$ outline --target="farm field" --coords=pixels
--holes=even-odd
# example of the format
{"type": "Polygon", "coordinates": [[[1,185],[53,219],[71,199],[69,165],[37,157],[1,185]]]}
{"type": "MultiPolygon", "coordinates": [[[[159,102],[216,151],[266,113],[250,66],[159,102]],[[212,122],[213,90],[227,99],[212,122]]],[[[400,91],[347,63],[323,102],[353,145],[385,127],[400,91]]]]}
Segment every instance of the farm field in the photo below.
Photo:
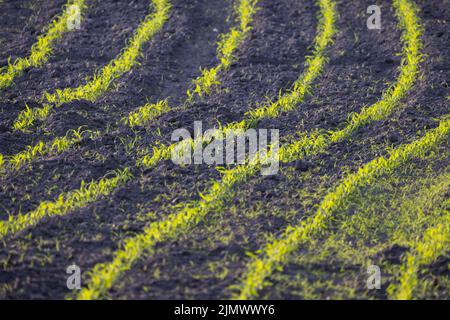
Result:
{"type": "Polygon", "coordinates": [[[169,299],[191,300],[230,299],[254,300],[353,299],[450,299],[450,0],[141,0],[127,1],[97,0],[0,0],[0,299],[169,299]],[[250,153],[239,163],[208,162],[206,150],[214,150],[215,157],[248,132],[259,132],[257,147],[263,147],[263,132],[275,133],[264,149],[251,158],[252,141],[244,141],[244,149],[250,153]],[[179,164],[174,158],[184,150],[192,150],[194,163],[179,164]],[[380,9],[380,28],[369,28],[372,5],[380,9]],[[172,138],[181,128],[190,135],[182,143],[172,138]],[[207,129],[215,129],[213,136],[201,135],[207,129]],[[267,175],[267,164],[277,167],[267,175]],[[229,132],[237,135],[222,143],[229,132]],[[201,134],[193,128],[201,121],[201,134]]]}

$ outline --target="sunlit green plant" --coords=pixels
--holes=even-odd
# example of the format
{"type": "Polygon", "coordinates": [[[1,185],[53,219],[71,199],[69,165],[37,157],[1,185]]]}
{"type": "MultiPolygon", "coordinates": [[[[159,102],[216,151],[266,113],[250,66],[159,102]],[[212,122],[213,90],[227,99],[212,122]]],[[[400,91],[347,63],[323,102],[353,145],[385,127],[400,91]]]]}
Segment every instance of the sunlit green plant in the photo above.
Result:
{"type": "Polygon", "coordinates": [[[31,126],[36,120],[45,120],[53,109],[60,106],[61,104],[76,100],[82,100],[94,101],[110,89],[114,82],[125,73],[130,71],[138,62],[138,58],[145,43],[152,39],[154,35],[158,33],[168,19],[171,6],[169,0],[152,0],[155,10],[151,13],[147,15],[138,27],[126,46],[116,58],[112,60],[95,74],[92,79],[85,84],[75,88],[58,89],[53,93],[45,92],[43,95],[44,106],[32,109],[28,108],[20,113],[13,125],[14,129],[19,130],[25,130],[31,126]]]}
{"type": "Polygon", "coordinates": [[[59,16],[46,27],[45,32],[37,38],[37,42],[33,45],[29,56],[24,58],[19,58],[13,61],[15,62],[8,61],[8,65],[0,70],[0,89],[4,89],[12,85],[14,78],[22,75],[25,69],[41,67],[48,59],[51,55],[56,41],[64,36],[64,34],[70,31],[68,23],[72,16],[70,9],[73,6],[78,6],[80,13],[80,20],[86,8],[85,0],[69,0],[65,6],[63,13],[59,16]]]}
{"type": "Polygon", "coordinates": [[[35,210],[25,214],[11,215],[7,221],[0,221],[0,239],[13,234],[17,233],[35,225],[45,218],[48,217],[65,215],[71,211],[81,208],[97,200],[101,197],[109,195],[113,191],[120,186],[124,184],[133,177],[129,169],[117,170],[112,177],[107,177],[103,178],[98,181],[87,184],[82,182],[81,187],[77,190],[61,194],[53,201],[47,201],[41,202],[35,210]]]}

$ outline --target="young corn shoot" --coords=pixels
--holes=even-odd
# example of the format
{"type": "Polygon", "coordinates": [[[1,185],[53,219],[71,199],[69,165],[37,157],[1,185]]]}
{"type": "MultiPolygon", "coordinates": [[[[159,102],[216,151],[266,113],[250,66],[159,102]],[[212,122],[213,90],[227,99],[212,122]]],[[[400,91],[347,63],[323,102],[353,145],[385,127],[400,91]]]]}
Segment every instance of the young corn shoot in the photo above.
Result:
{"type": "Polygon", "coordinates": [[[83,207],[108,195],[120,186],[132,179],[132,175],[129,169],[115,171],[112,177],[105,177],[96,182],[86,184],[82,182],[81,187],[77,190],[61,194],[53,201],[49,201],[41,202],[36,209],[26,214],[11,215],[7,221],[0,221],[0,240],[7,236],[10,236],[36,225],[43,219],[49,217],[66,215],[70,212],[83,207]]]}
{"type": "Polygon", "coordinates": [[[35,146],[30,146],[25,150],[5,159],[4,168],[11,172],[17,172],[27,165],[33,162],[38,158],[48,156],[61,154],[62,153],[81,141],[84,137],[88,137],[93,140],[98,134],[99,132],[83,131],[81,126],[78,130],[70,130],[65,136],[56,138],[48,142],[39,141],[35,146]]]}

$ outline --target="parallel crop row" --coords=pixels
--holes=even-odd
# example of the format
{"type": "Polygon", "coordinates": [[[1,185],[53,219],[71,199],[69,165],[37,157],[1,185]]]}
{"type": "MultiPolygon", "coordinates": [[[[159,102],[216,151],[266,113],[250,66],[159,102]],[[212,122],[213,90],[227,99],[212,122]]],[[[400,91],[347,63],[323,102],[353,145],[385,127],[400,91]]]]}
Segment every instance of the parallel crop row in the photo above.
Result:
{"type": "Polygon", "coordinates": [[[98,132],[94,132],[83,130],[80,128],[76,130],[70,130],[65,136],[56,138],[46,143],[42,141],[31,147],[30,146],[25,150],[9,157],[0,156],[0,173],[9,172],[18,172],[27,165],[28,165],[38,158],[46,156],[55,156],[67,150],[87,137],[93,140],[99,135],[98,132]]]}
{"type": "MultiPolygon", "coordinates": [[[[275,118],[283,112],[293,111],[304,99],[307,93],[311,91],[313,82],[319,77],[326,63],[327,59],[325,52],[328,47],[333,41],[333,37],[336,32],[336,28],[335,24],[337,17],[334,1],[319,1],[320,11],[319,21],[317,29],[317,35],[315,39],[313,54],[306,59],[305,70],[295,82],[291,91],[284,94],[276,101],[264,106],[253,109],[248,112],[243,120],[225,125],[221,129],[224,134],[231,130],[237,132],[256,126],[261,120],[269,118],[275,118]]],[[[153,167],[161,161],[170,159],[172,151],[180,145],[176,143],[168,146],[161,144],[152,148],[151,154],[146,155],[137,161],[137,166],[142,166],[148,169],[153,167]]],[[[193,139],[187,140],[182,143],[191,144],[197,143],[193,139]]]]}
{"type": "MultiPolygon", "coordinates": [[[[167,216],[164,220],[152,223],[144,229],[144,232],[136,236],[125,241],[123,248],[116,252],[113,259],[110,263],[98,264],[91,273],[92,275],[87,288],[83,289],[78,296],[79,299],[95,299],[105,294],[113,284],[117,282],[120,277],[125,271],[130,269],[133,265],[144,253],[149,251],[158,243],[174,237],[180,232],[196,224],[207,214],[213,210],[220,209],[224,203],[231,189],[236,185],[243,182],[255,173],[257,169],[257,165],[239,166],[232,170],[225,170],[222,180],[213,184],[210,190],[202,195],[202,200],[189,204],[179,208],[174,208],[176,212],[167,216]]],[[[316,44],[327,44],[331,42],[331,37],[334,33],[336,12],[335,11],[335,2],[328,0],[319,1],[321,17],[318,29],[319,33],[316,39],[322,39],[324,33],[328,30],[333,30],[333,32],[328,32],[326,41],[316,40],[316,44]]],[[[316,54],[321,54],[322,50],[316,52],[316,54]]]]}
{"type": "MultiPolygon", "coordinates": [[[[236,51],[243,42],[248,36],[252,28],[253,19],[257,9],[258,0],[239,0],[236,6],[235,10],[237,17],[237,26],[232,28],[228,33],[221,34],[216,55],[220,63],[209,69],[202,70],[202,75],[193,80],[195,87],[192,91],[188,90],[187,94],[188,98],[187,102],[191,101],[195,95],[202,97],[206,95],[210,95],[213,87],[220,84],[220,73],[226,71],[234,60],[236,51]]],[[[163,100],[156,103],[150,103],[146,104],[130,114],[121,121],[131,127],[142,126],[159,116],[172,110],[169,106],[167,100],[163,100]]]]}
{"type": "Polygon", "coordinates": [[[429,227],[425,232],[422,239],[418,240],[411,252],[407,255],[405,264],[402,267],[398,285],[393,285],[388,288],[391,298],[402,300],[408,300],[413,298],[414,291],[418,282],[418,276],[421,266],[429,264],[435,261],[438,256],[446,254],[450,245],[450,200],[448,200],[444,203],[443,207],[438,209],[441,213],[440,216],[432,227],[429,227]]]}
{"type": "MultiPolygon", "coordinates": [[[[202,200],[188,204],[180,208],[174,208],[175,213],[171,214],[161,221],[153,223],[145,229],[143,233],[126,241],[123,248],[117,251],[112,262],[97,265],[92,273],[92,277],[88,288],[81,291],[79,298],[84,299],[97,298],[103,294],[114,284],[124,271],[129,269],[142,254],[152,248],[157,243],[175,237],[177,233],[186,230],[196,224],[210,212],[216,210],[220,210],[235,186],[245,181],[257,172],[259,163],[257,158],[251,163],[229,170],[224,170],[222,180],[214,182],[209,190],[202,194],[202,200]]],[[[420,52],[413,50],[415,56],[409,56],[410,48],[420,48],[419,31],[415,37],[406,34],[420,30],[414,7],[409,1],[405,0],[395,1],[396,7],[403,31],[405,46],[404,53],[415,66],[402,65],[399,80],[396,86],[388,92],[396,92],[401,88],[408,91],[410,86],[405,87],[403,79],[411,77],[415,79],[420,58],[420,52]],[[413,76],[404,70],[414,71],[413,76]]],[[[321,11],[328,10],[330,15],[335,16],[334,4],[330,1],[320,1],[321,11]]],[[[286,157],[287,153],[282,151],[292,149],[292,145],[286,145],[280,151],[280,161],[292,160],[292,154],[286,157]]],[[[351,122],[347,127],[346,133],[354,132],[358,127],[351,122]]],[[[381,118],[370,118],[370,122],[381,118]]],[[[326,27],[321,30],[331,30],[326,27]]],[[[260,287],[261,283],[255,287],[260,287]]]]}
{"type": "Polygon", "coordinates": [[[391,173],[405,163],[415,158],[421,158],[428,152],[446,140],[450,134],[450,121],[448,118],[442,120],[437,128],[429,131],[424,137],[412,143],[398,147],[391,152],[388,157],[380,157],[373,160],[359,169],[358,171],[348,176],[331,192],[327,194],[314,215],[303,221],[298,226],[289,226],[283,233],[280,239],[266,245],[261,251],[259,257],[254,259],[249,263],[246,275],[243,282],[241,291],[237,298],[242,299],[247,299],[255,296],[265,283],[265,279],[282,266],[290,253],[297,249],[301,244],[308,241],[316,236],[322,231],[328,227],[331,218],[335,210],[342,204],[345,199],[362,187],[370,184],[378,177],[391,173]]]}
{"type": "Polygon", "coordinates": [[[217,55],[220,61],[220,63],[214,68],[202,70],[202,75],[194,81],[195,87],[192,91],[188,90],[187,94],[190,100],[196,95],[202,97],[210,94],[212,87],[220,84],[219,77],[219,73],[222,71],[226,71],[234,60],[234,55],[236,50],[246,38],[251,29],[251,24],[258,0],[240,0],[237,11],[239,14],[240,23],[238,28],[232,28],[230,32],[221,37],[219,42],[217,55]]]}
{"type": "Polygon", "coordinates": [[[96,74],[95,74],[91,80],[84,85],[74,88],[57,89],[55,93],[50,93],[46,92],[43,96],[44,106],[32,109],[28,108],[20,113],[13,126],[17,130],[26,130],[37,120],[45,120],[54,108],[71,101],[83,99],[85,100],[94,101],[111,87],[113,83],[125,73],[130,71],[138,62],[138,58],[145,43],[152,39],[154,35],[160,31],[165,23],[168,19],[171,6],[168,0],[152,0],[155,10],[146,16],[139,26],[130,40],[127,46],[115,59],[111,61],[96,74]]]}
{"type": "Polygon", "coordinates": [[[59,16],[46,27],[46,32],[42,35],[38,37],[37,42],[33,45],[29,56],[25,58],[18,58],[13,62],[9,62],[5,68],[0,69],[0,89],[4,89],[12,85],[14,78],[22,75],[25,69],[41,67],[49,58],[51,56],[55,42],[59,39],[63,37],[65,33],[69,32],[70,20],[74,18],[73,6],[77,6],[81,15],[80,19],[86,7],[84,0],[69,0],[66,5],[63,13],[59,16]]]}
{"type": "MultiPolygon", "coordinates": [[[[83,139],[89,138],[93,139],[102,133],[83,135],[79,135],[74,137],[72,129],[63,137],[58,137],[46,143],[41,141],[32,146],[28,146],[26,150],[10,157],[4,157],[0,164],[0,173],[2,168],[12,171],[17,171],[25,165],[29,164],[38,158],[50,155],[56,155],[71,148],[83,139]]],[[[173,110],[169,105],[166,99],[153,104],[148,103],[138,108],[122,119],[121,123],[130,127],[142,126],[159,116],[173,110]]],[[[252,16],[256,11],[256,6],[258,1],[254,0],[250,2],[247,0],[240,0],[239,4],[236,8],[238,17],[238,27],[232,28],[229,32],[222,35],[221,39],[232,38],[237,32],[240,41],[233,44],[240,44],[247,36],[251,28],[252,16]]],[[[224,64],[228,65],[234,59],[233,56],[238,46],[227,45],[226,55],[222,50],[218,50],[218,57],[222,62],[214,68],[225,70],[224,64]]],[[[202,77],[199,77],[196,81],[202,77]]]]}
{"type": "Polygon", "coordinates": [[[97,200],[112,193],[115,189],[124,184],[132,178],[130,171],[125,169],[125,170],[115,172],[113,178],[103,178],[97,182],[93,182],[86,185],[83,182],[80,189],[66,193],[61,194],[56,201],[47,201],[43,202],[34,210],[26,214],[22,214],[15,216],[10,216],[8,220],[4,221],[0,221],[0,240],[9,234],[13,234],[35,225],[43,219],[47,217],[51,217],[59,215],[64,215],[68,212],[84,207],[95,199],[97,200]]]}

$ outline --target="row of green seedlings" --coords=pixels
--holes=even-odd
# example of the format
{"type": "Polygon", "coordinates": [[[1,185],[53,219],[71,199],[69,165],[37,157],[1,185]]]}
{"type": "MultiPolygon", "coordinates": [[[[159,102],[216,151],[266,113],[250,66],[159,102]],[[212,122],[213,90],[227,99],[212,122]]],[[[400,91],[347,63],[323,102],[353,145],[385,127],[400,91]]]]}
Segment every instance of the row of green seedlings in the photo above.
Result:
{"type": "MultiPolygon", "coordinates": [[[[135,262],[159,243],[174,238],[181,232],[188,230],[203,220],[209,212],[223,210],[226,203],[236,189],[236,186],[243,183],[259,172],[259,168],[265,161],[256,157],[249,163],[232,169],[222,169],[223,178],[219,181],[212,181],[209,189],[202,193],[200,200],[173,207],[172,213],[166,216],[163,220],[152,223],[139,234],[124,241],[122,247],[114,253],[112,261],[98,264],[93,268],[87,287],[81,290],[77,297],[79,299],[95,299],[105,296],[110,288],[114,285],[127,270],[131,269],[135,262]]],[[[290,162],[296,159],[300,159],[310,154],[324,151],[327,146],[334,142],[342,141],[362,126],[387,117],[398,102],[411,88],[418,73],[418,65],[421,60],[420,47],[420,27],[414,4],[407,0],[398,0],[394,3],[403,33],[405,63],[402,64],[398,81],[383,97],[387,102],[381,101],[361,112],[360,116],[353,116],[345,128],[332,132],[315,134],[308,139],[303,139],[303,151],[297,141],[284,145],[279,151],[279,159],[283,162],[290,162]]],[[[447,121],[427,136],[417,145],[425,147],[444,138],[447,131],[447,121]]],[[[250,281],[252,287],[242,291],[241,297],[249,296],[263,286],[264,281],[258,282],[250,281]]],[[[334,10],[334,4],[330,1],[321,1],[322,5],[326,5],[334,10]]],[[[407,145],[404,150],[413,149],[417,151],[415,145],[407,145]]],[[[404,152],[398,152],[393,157],[403,156],[404,152]]],[[[264,157],[273,157],[274,155],[270,153],[264,157]]]]}
{"type": "MultiPolygon", "coordinates": [[[[238,25],[230,29],[227,33],[221,34],[217,46],[217,51],[216,55],[219,61],[217,65],[208,69],[201,69],[201,75],[192,81],[194,88],[187,91],[187,102],[183,105],[187,105],[196,97],[202,98],[211,94],[215,88],[221,85],[220,74],[227,71],[232,63],[236,60],[236,51],[247,38],[252,28],[252,24],[259,0],[239,0],[235,5],[234,11],[236,12],[238,25]]],[[[167,98],[155,103],[148,103],[138,109],[122,119],[122,122],[131,127],[144,126],[157,117],[169,112],[174,109],[169,106],[167,98]]]]}
{"type": "Polygon", "coordinates": [[[27,165],[39,157],[49,156],[53,156],[61,154],[65,151],[70,149],[74,145],[84,140],[88,139],[93,141],[101,137],[100,131],[94,131],[84,130],[84,127],[80,127],[75,130],[69,130],[65,136],[56,138],[51,141],[46,143],[42,141],[33,146],[29,146],[26,150],[11,156],[7,157],[0,154],[0,174],[5,174],[9,172],[18,172],[27,165]]]}
{"type": "Polygon", "coordinates": [[[21,76],[27,68],[38,68],[44,65],[51,56],[56,42],[64,36],[67,32],[71,31],[70,27],[70,23],[74,18],[75,10],[72,9],[75,7],[79,9],[75,11],[81,15],[77,18],[82,19],[86,8],[85,0],[69,0],[65,6],[63,13],[45,27],[45,32],[37,38],[37,42],[32,47],[29,56],[22,58],[17,58],[13,62],[9,58],[8,65],[1,69],[0,70],[0,89],[5,89],[11,86],[15,78],[21,76]]]}
{"type": "Polygon", "coordinates": [[[36,120],[45,120],[54,109],[65,103],[81,99],[90,101],[94,101],[109,90],[116,80],[129,71],[138,64],[138,60],[144,45],[154,37],[162,28],[168,19],[171,7],[169,0],[152,0],[154,10],[146,16],[135,31],[128,44],[115,59],[112,60],[95,74],[92,79],[85,84],[75,88],[58,89],[53,93],[45,92],[41,101],[45,103],[42,107],[34,108],[27,107],[19,115],[13,125],[14,129],[24,131],[30,128],[36,120]]]}
{"type": "Polygon", "coordinates": [[[131,180],[133,176],[128,168],[123,170],[117,170],[113,173],[107,175],[95,183],[85,184],[83,181],[79,189],[58,196],[56,200],[41,202],[37,208],[31,212],[26,214],[20,214],[13,216],[9,216],[8,220],[0,221],[0,239],[9,234],[13,234],[22,230],[26,226],[31,227],[37,224],[51,212],[53,216],[64,215],[70,210],[75,210],[84,207],[93,201],[92,200],[100,197],[109,195],[120,186],[131,180]]]}
{"type": "MultiPolygon", "coordinates": [[[[39,158],[52,155],[57,155],[77,145],[83,139],[95,139],[101,137],[98,132],[93,134],[84,129],[84,135],[74,135],[75,130],[70,130],[65,136],[56,138],[46,143],[42,141],[32,146],[28,146],[25,150],[14,155],[6,158],[0,155],[0,172],[11,172],[18,171],[28,164],[39,158]]],[[[216,66],[212,69],[226,71],[231,63],[235,60],[234,54],[240,45],[247,37],[251,29],[251,24],[253,16],[256,11],[257,0],[240,0],[236,9],[238,17],[239,27],[234,27],[229,32],[222,35],[218,45],[217,56],[221,62],[216,66]]],[[[163,114],[173,110],[169,105],[167,99],[152,104],[148,103],[134,111],[120,121],[119,125],[125,125],[130,127],[143,126],[150,121],[163,114]]],[[[205,90],[193,90],[201,97],[211,93],[212,86],[208,85],[209,81],[203,75],[192,81],[196,84],[196,88],[198,84],[205,90]]],[[[217,84],[221,84],[217,75],[214,81],[217,84]]]]}
{"type": "Polygon", "coordinates": [[[297,225],[287,227],[279,238],[271,243],[265,245],[252,260],[248,263],[244,278],[242,282],[240,291],[234,298],[241,299],[249,299],[257,296],[258,292],[268,283],[266,279],[276,270],[281,270],[290,254],[299,248],[301,244],[308,243],[329,227],[333,214],[343,203],[347,198],[365,186],[369,185],[381,176],[391,174],[399,167],[411,160],[424,157],[447,139],[450,134],[450,116],[442,120],[437,128],[429,131],[425,136],[409,144],[403,145],[390,152],[388,156],[382,156],[371,161],[362,167],[356,172],[349,175],[332,191],[325,196],[315,214],[302,221],[297,225]]]}
{"type": "MultiPolygon", "coordinates": [[[[220,182],[214,183],[213,192],[209,193],[209,196],[203,196],[203,202],[199,206],[204,208],[200,211],[192,210],[192,214],[187,215],[188,221],[181,219],[183,223],[194,221],[201,218],[205,214],[223,201],[224,195],[230,191],[231,187],[243,181],[247,178],[255,173],[256,165],[243,166],[224,172],[224,179],[220,182]],[[220,197],[214,197],[217,195],[223,195],[220,197]]],[[[408,61],[414,63],[414,69],[410,68],[409,65],[402,65],[401,74],[397,83],[389,92],[393,93],[398,92],[403,90],[402,96],[408,91],[410,86],[412,86],[412,82],[402,81],[404,78],[409,77],[408,70],[417,73],[417,65],[420,59],[417,56],[416,59],[409,59],[408,61]],[[401,90],[397,89],[401,86],[401,90]]],[[[340,133],[346,132],[350,133],[366,123],[380,119],[380,117],[373,116],[371,117],[354,117],[347,127],[337,132],[340,133]]],[[[388,100],[392,103],[378,103],[370,108],[363,110],[363,114],[378,114],[382,111],[394,106],[390,104],[395,104],[398,100],[389,99],[393,94],[385,94],[384,99],[388,100]]],[[[405,42],[408,48],[404,50],[409,52],[410,47],[417,46],[419,41],[418,37],[409,37],[405,36],[405,42]]],[[[162,225],[168,225],[170,230],[182,228],[184,226],[177,224],[173,225],[170,221],[176,217],[180,217],[180,214],[175,214],[170,216],[171,219],[161,222],[162,225]]],[[[293,154],[293,149],[299,149],[296,143],[294,148],[286,148],[291,152],[284,152],[291,155],[285,159],[291,159],[293,154]]],[[[341,139],[345,139],[346,135],[341,134],[336,136],[341,136],[341,139]]],[[[417,54],[412,50],[413,55],[420,55],[417,49],[417,54]]],[[[151,246],[151,240],[146,244],[151,246]]],[[[389,112],[384,112],[386,117],[389,112]]],[[[409,28],[405,28],[405,34],[409,28]]],[[[162,233],[167,236],[166,232],[162,233]]],[[[184,227],[188,227],[187,223],[184,227]]]]}
{"type": "MultiPolygon", "coordinates": [[[[249,264],[248,271],[242,285],[241,291],[237,297],[243,299],[254,297],[265,284],[265,280],[276,268],[280,268],[289,253],[296,249],[301,241],[313,233],[318,232],[326,225],[327,220],[336,208],[342,201],[342,197],[346,196],[378,175],[383,174],[385,170],[393,169],[399,166],[410,157],[416,157],[422,155],[420,148],[422,145],[425,150],[435,145],[448,134],[449,121],[443,121],[437,130],[432,132],[417,143],[399,149],[387,159],[383,157],[376,159],[346,180],[333,192],[326,196],[315,216],[303,222],[297,227],[291,227],[286,230],[285,235],[282,239],[266,246],[263,250],[262,258],[256,259],[249,264]]],[[[415,4],[408,0],[394,0],[393,4],[396,10],[396,14],[402,27],[405,31],[402,36],[404,42],[408,44],[403,51],[405,57],[401,69],[401,74],[396,85],[389,90],[376,108],[370,107],[357,114],[353,115],[349,124],[344,129],[324,134],[317,132],[308,137],[306,135],[287,148],[281,151],[284,158],[292,160],[317,153],[326,148],[331,144],[341,141],[349,136],[357,128],[370,122],[383,119],[392,113],[394,107],[411,87],[418,75],[418,65],[422,59],[420,52],[422,45],[420,38],[422,31],[415,4]]]]}
{"type": "MultiPolygon", "coordinates": [[[[444,168],[444,172],[435,177],[435,166],[438,162],[431,162],[437,158],[444,161],[448,160],[449,153],[445,150],[444,144],[419,161],[413,161],[380,179],[373,180],[371,184],[345,199],[333,216],[329,230],[325,230],[317,237],[305,238],[300,251],[295,250],[292,255],[285,263],[289,265],[293,263],[300,266],[323,263],[327,264],[337,259],[341,263],[361,266],[374,264],[372,260],[382,251],[396,243],[404,247],[414,248],[423,231],[429,227],[438,225],[446,213],[442,206],[447,199],[446,195],[450,186],[450,167],[444,168]],[[420,164],[429,163],[427,169],[416,167],[420,164]],[[355,241],[347,241],[350,235],[355,241]],[[353,211],[349,216],[348,210],[353,211]]],[[[349,297],[355,294],[354,288],[345,284],[336,292],[335,281],[324,281],[319,280],[311,285],[310,277],[302,277],[296,273],[294,288],[299,296],[316,299],[322,297],[323,292],[335,292],[337,296],[331,294],[331,298],[341,298],[343,292],[347,292],[349,297]]],[[[383,267],[384,274],[394,276],[389,280],[391,284],[387,291],[390,298],[397,299],[391,292],[397,291],[400,284],[398,280],[402,273],[396,263],[383,267]]],[[[285,286],[280,284],[292,279],[291,275],[275,274],[268,281],[277,284],[282,291],[285,286]]],[[[415,284],[425,287],[428,281],[422,281],[415,284]]],[[[259,209],[258,215],[266,213],[267,209],[259,209]]],[[[437,250],[432,253],[436,257],[443,251],[437,250]]],[[[345,277],[345,272],[336,276],[340,278],[345,277]]],[[[228,289],[232,291],[240,287],[233,286],[228,289]]],[[[419,266],[415,266],[420,275],[419,266]]],[[[411,249],[411,254],[416,250],[411,249]]],[[[316,212],[312,208],[311,213],[316,212]]],[[[276,292],[280,290],[271,290],[276,292]]],[[[252,253],[248,254],[253,257],[252,253]]]]}
{"type": "MultiPolygon", "coordinates": [[[[294,111],[304,100],[307,94],[311,92],[314,81],[320,76],[327,62],[326,50],[333,42],[333,37],[336,32],[336,21],[337,17],[334,1],[317,1],[320,9],[318,19],[317,34],[315,38],[312,55],[307,57],[305,64],[305,70],[294,83],[291,90],[282,95],[281,93],[276,101],[267,104],[251,110],[247,112],[242,120],[224,125],[219,124],[219,129],[224,136],[229,132],[243,132],[248,129],[256,127],[258,123],[265,119],[275,119],[283,113],[294,111]]],[[[175,149],[183,149],[180,144],[190,145],[193,146],[198,143],[206,144],[210,141],[198,141],[200,137],[195,137],[191,139],[186,139],[181,142],[168,145],[158,143],[144,156],[137,160],[137,165],[149,169],[154,167],[162,161],[169,160],[175,149]]]]}
{"type": "Polygon", "coordinates": [[[426,229],[422,237],[416,241],[413,248],[406,256],[405,261],[400,270],[399,283],[390,285],[388,289],[389,296],[393,299],[402,300],[410,300],[414,298],[414,293],[419,281],[418,276],[420,273],[420,268],[425,265],[428,265],[436,261],[439,256],[447,254],[450,246],[450,199],[447,199],[441,208],[436,209],[439,213],[439,217],[432,226],[426,229]]]}
{"type": "MultiPolygon", "coordinates": [[[[318,69],[316,63],[311,63],[308,61],[322,61],[324,64],[326,59],[323,56],[325,47],[332,42],[332,37],[335,32],[334,28],[336,16],[334,2],[327,0],[321,0],[319,3],[323,16],[320,20],[318,28],[318,34],[316,40],[316,48],[315,53],[311,59],[307,61],[307,67],[304,76],[300,77],[297,83],[294,87],[294,91],[285,95],[288,97],[298,97],[298,92],[308,92],[312,83],[312,78],[317,78],[322,67],[318,69]],[[304,78],[310,79],[310,82],[304,82],[304,78]],[[299,84],[307,85],[309,87],[304,87],[299,84]],[[327,38],[323,36],[327,34],[327,38]],[[313,77],[311,73],[315,73],[313,77]]],[[[27,221],[26,217],[35,215],[33,211],[23,216],[25,217],[19,221],[11,217],[9,221],[0,223],[0,238],[12,233],[11,230],[23,230],[34,225],[27,221]]],[[[95,197],[90,198],[90,202],[97,201],[102,195],[97,193],[95,197]]],[[[76,190],[71,192],[61,194],[60,197],[71,197],[72,192],[79,192],[76,190]]],[[[274,103],[269,106],[262,108],[271,110],[273,105],[282,106],[286,105],[274,103]]],[[[55,215],[52,210],[46,210],[46,216],[51,216],[55,215]]],[[[137,159],[137,164],[140,165],[145,162],[145,158],[137,159]]],[[[99,182],[92,182],[91,185],[96,186],[99,182]]],[[[297,104],[298,100],[289,99],[297,104]]],[[[77,209],[78,205],[74,205],[73,210],[77,209]]],[[[73,209],[67,208],[66,213],[67,213],[73,209]]],[[[290,105],[289,108],[293,109],[295,105],[290,105]]],[[[77,135],[76,140],[81,136],[77,135]]],[[[164,160],[161,157],[159,161],[164,160]]],[[[150,167],[147,163],[146,167],[150,167]]],[[[131,170],[127,169],[127,173],[131,170]]],[[[22,163],[29,161],[25,160],[22,163]]],[[[279,101],[286,101],[282,99],[279,101]]],[[[27,159],[30,157],[24,157],[27,159]]],[[[32,154],[31,150],[29,153],[32,154]]]]}

